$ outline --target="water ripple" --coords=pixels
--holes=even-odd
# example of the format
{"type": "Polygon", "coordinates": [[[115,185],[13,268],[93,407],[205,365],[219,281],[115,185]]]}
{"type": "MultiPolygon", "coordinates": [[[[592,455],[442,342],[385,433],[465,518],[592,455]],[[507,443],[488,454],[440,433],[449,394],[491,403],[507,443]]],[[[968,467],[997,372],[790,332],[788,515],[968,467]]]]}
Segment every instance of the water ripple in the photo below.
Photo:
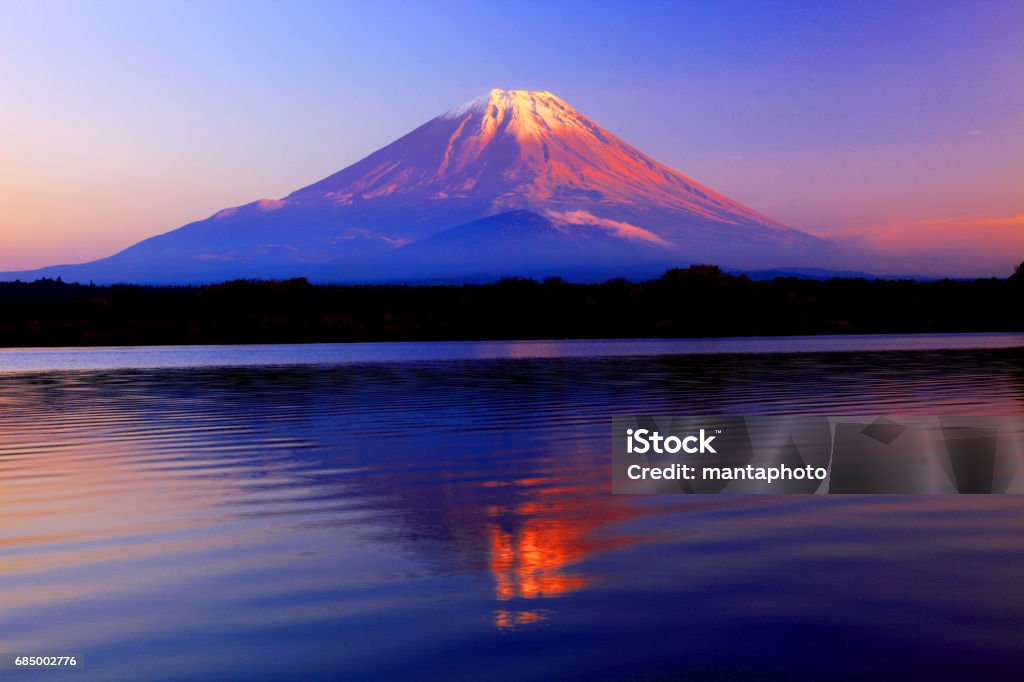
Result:
{"type": "Polygon", "coordinates": [[[1024,350],[988,342],[972,349],[827,353],[649,355],[584,353],[584,357],[537,356],[537,348],[488,346],[487,353],[505,358],[223,367],[8,371],[0,375],[0,637],[9,651],[87,653],[83,679],[394,677],[545,679],[556,669],[577,677],[675,673],[690,660],[726,678],[756,667],[792,679],[816,679],[820,672],[793,666],[809,646],[838,679],[878,676],[869,659],[848,653],[867,646],[898,663],[913,655],[920,674],[968,673],[963,660],[986,661],[972,672],[994,676],[1024,662],[1018,635],[1024,602],[1017,584],[1024,565],[1024,505],[1015,498],[623,498],[610,496],[608,439],[611,414],[923,413],[1024,414],[1024,350]],[[959,660],[950,660],[949,641],[956,641],[959,660]]]}

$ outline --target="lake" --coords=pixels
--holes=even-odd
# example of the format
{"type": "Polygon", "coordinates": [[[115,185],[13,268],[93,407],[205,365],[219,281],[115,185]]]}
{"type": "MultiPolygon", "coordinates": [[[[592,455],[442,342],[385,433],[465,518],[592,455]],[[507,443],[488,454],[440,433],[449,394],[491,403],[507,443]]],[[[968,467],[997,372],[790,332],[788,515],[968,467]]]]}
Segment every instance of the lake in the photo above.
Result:
{"type": "MultiPolygon", "coordinates": [[[[611,496],[609,432],[612,414],[1024,414],[1024,335],[937,335],[760,339],[512,342],[0,350],[0,653],[83,654],[85,669],[60,675],[69,679],[267,679],[666,680],[932,678],[1019,679],[1024,665],[1024,498],[1016,496],[611,496]]],[[[3,671],[10,678],[39,679],[46,673],[3,671]]]]}

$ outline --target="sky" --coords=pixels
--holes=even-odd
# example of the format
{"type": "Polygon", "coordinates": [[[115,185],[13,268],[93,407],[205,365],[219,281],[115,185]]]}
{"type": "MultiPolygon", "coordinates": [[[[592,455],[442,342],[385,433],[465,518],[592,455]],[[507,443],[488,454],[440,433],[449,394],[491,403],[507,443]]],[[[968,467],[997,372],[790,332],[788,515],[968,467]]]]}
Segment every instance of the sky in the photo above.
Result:
{"type": "Polygon", "coordinates": [[[892,244],[897,234],[915,248],[937,236],[954,253],[973,247],[980,259],[1024,247],[1024,2],[620,2],[597,0],[586,2],[184,2],[0,0],[0,271],[95,259],[235,204],[280,197],[349,165],[427,120],[494,87],[551,91],[633,146],[705,185],[794,227],[837,238],[892,244]]]}

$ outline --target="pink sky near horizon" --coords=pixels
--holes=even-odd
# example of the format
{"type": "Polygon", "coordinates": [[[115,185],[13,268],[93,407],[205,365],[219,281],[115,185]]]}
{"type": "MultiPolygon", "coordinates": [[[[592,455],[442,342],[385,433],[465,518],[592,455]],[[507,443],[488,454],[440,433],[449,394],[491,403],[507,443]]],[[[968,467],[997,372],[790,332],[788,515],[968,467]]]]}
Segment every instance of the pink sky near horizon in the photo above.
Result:
{"type": "Polygon", "coordinates": [[[1004,274],[1024,257],[1024,23],[1024,5],[972,3],[939,7],[928,3],[858,10],[795,0],[772,9],[749,2],[630,9],[628,4],[523,3],[514,17],[491,8],[409,2],[401,16],[373,3],[199,4],[12,0],[0,6],[0,224],[0,271],[99,259],[149,237],[259,198],[278,198],[347,166],[451,107],[498,86],[551,91],[642,152],[723,194],[795,228],[884,251],[894,264],[937,262],[955,274],[1004,274]],[[560,45],[557,60],[542,47],[502,54],[526,30],[536,46],[560,45]],[[454,31],[460,42],[439,44],[436,36],[454,31]]]}
{"type": "MultiPolygon", "coordinates": [[[[244,204],[255,199],[252,188],[268,184],[259,177],[259,169],[250,169],[242,177],[198,186],[183,174],[169,179],[158,173],[134,178],[126,168],[109,182],[70,182],[57,198],[46,184],[21,174],[16,177],[0,168],[0,192],[3,229],[0,238],[0,270],[26,269],[61,263],[81,262],[110,255],[142,239],[174,229],[191,221],[203,219],[226,207],[244,204]]],[[[852,219],[850,225],[825,226],[793,220],[782,221],[814,234],[888,254],[892,263],[914,263],[925,266],[931,259],[951,266],[951,275],[1008,274],[1014,265],[1024,260],[1024,213],[997,216],[983,213],[975,216],[920,215],[906,220],[864,225],[863,220],[852,219]],[[901,254],[924,256],[915,259],[901,254]]],[[[876,211],[864,210],[864,217],[875,215],[876,211]]],[[[757,211],[757,201],[748,204],[757,211]]]]}
{"type": "Polygon", "coordinates": [[[870,260],[851,261],[851,265],[878,274],[920,274],[959,277],[989,276],[1006,277],[1013,273],[1016,266],[1024,262],[1024,214],[1009,216],[966,217],[946,219],[912,221],[867,227],[860,226],[821,231],[820,235],[836,240],[851,252],[872,254],[870,260]]]}

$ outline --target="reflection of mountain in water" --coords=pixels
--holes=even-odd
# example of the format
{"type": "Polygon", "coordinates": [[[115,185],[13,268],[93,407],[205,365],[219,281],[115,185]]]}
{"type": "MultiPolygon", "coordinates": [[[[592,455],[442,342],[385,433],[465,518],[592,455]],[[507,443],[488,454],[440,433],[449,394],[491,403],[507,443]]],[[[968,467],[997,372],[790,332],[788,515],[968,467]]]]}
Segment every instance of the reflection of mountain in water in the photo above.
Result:
{"type": "Polygon", "coordinates": [[[375,364],[327,367],[108,372],[0,376],[1,436],[24,452],[51,452],[35,463],[36,473],[51,471],[34,494],[91,500],[100,511],[83,519],[104,518],[103,532],[132,534],[140,531],[120,524],[124,507],[140,518],[172,516],[181,527],[196,528],[220,519],[279,518],[297,530],[312,529],[327,537],[355,528],[437,576],[485,576],[494,599],[493,622],[500,628],[523,626],[546,618],[558,608],[558,598],[578,593],[590,584],[587,562],[598,552],[625,547],[639,539],[624,523],[657,507],[610,495],[610,414],[743,414],[806,411],[809,404],[823,411],[867,413],[884,404],[893,413],[971,411],[964,395],[986,395],[976,410],[1022,413],[1020,350],[944,352],[757,355],[598,358],[375,364]],[[81,496],[90,487],[124,490],[124,495],[81,496]]]}
{"type": "MultiPolygon", "coordinates": [[[[882,405],[894,413],[1024,413],[1021,349],[945,352],[725,355],[427,362],[223,369],[0,373],[0,471],[5,529],[0,548],[0,636],[9,650],[87,650],[94,679],[136,679],[142,669],[162,679],[328,679],[433,679],[548,680],[556,670],[570,678],[665,678],[706,671],[713,679],[745,679],[753,669],[800,682],[818,682],[824,669],[840,679],[951,678],[1016,679],[1021,668],[1019,567],[1024,559],[1021,503],[1012,496],[623,498],[609,495],[610,414],[873,413],[882,405]]],[[[174,349],[124,351],[159,356],[174,349]]]]}
{"type": "MultiPolygon", "coordinates": [[[[608,496],[607,482],[593,470],[594,461],[604,457],[571,458],[579,468],[580,479],[562,481],[540,478],[515,480],[511,485],[522,486],[522,500],[511,507],[488,507],[488,513],[492,518],[487,527],[489,567],[496,583],[495,594],[497,600],[512,605],[521,600],[557,597],[587,587],[588,577],[575,565],[597,552],[630,544],[637,539],[617,533],[610,534],[606,527],[642,514],[641,508],[628,506],[608,496]]],[[[535,609],[520,610],[499,608],[494,621],[499,628],[527,624],[543,618],[543,612],[535,609]]]]}

